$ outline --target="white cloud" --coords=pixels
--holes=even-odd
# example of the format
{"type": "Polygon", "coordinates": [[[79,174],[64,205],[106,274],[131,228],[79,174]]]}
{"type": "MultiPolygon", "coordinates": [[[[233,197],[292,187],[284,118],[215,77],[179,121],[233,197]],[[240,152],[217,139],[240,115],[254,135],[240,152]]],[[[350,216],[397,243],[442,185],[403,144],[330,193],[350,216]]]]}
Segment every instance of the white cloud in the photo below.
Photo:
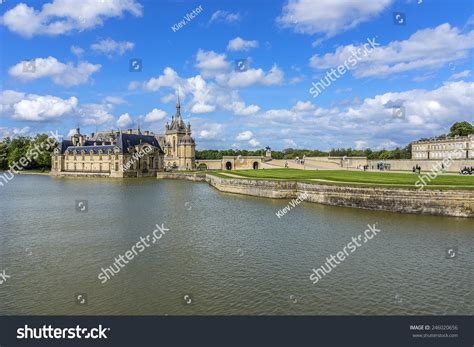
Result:
{"type": "Polygon", "coordinates": [[[222,124],[214,123],[210,124],[206,124],[202,126],[200,130],[198,130],[198,138],[203,139],[205,140],[216,139],[222,134],[223,128],[224,128],[222,124]]]}
{"type": "Polygon", "coordinates": [[[215,111],[216,107],[213,105],[201,104],[197,103],[193,105],[191,109],[191,112],[197,114],[209,113],[215,111]]]}
{"type": "Polygon", "coordinates": [[[252,40],[245,40],[239,37],[237,37],[229,41],[227,48],[227,50],[232,51],[247,51],[251,49],[251,48],[255,48],[258,47],[258,41],[252,40]]]}
{"type": "Polygon", "coordinates": [[[72,45],[70,49],[73,54],[79,58],[80,57],[84,54],[84,49],[83,49],[80,47],[72,45]]]}
{"type": "Polygon", "coordinates": [[[217,75],[226,71],[230,70],[230,63],[226,61],[226,54],[219,54],[213,51],[204,51],[200,48],[197,53],[196,61],[197,59],[196,67],[200,70],[201,74],[204,78],[213,77],[217,75]]]}
{"type": "MultiPolygon", "coordinates": [[[[144,89],[148,91],[158,91],[162,87],[167,87],[174,88],[181,84],[181,80],[176,72],[171,67],[166,67],[163,72],[163,74],[157,78],[152,78],[143,84],[144,89]]],[[[130,90],[130,84],[129,87],[130,90]]]]}
{"type": "Polygon", "coordinates": [[[464,71],[457,73],[453,74],[449,79],[451,80],[455,80],[463,78],[468,77],[471,75],[471,71],[469,70],[464,70],[464,71]]]}
{"type": "Polygon", "coordinates": [[[364,140],[356,140],[355,143],[355,149],[358,150],[363,150],[367,148],[368,148],[368,142],[364,140]]]}
{"type": "Polygon", "coordinates": [[[208,25],[215,23],[224,23],[231,24],[236,23],[241,21],[241,17],[240,13],[233,13],[226,11],[222,10],[218,10],[212,14],[211,18],[208,23],[208,25]]]}
{"type": "Polygon", "coordinates": [[[145,122],[152,123],[150,122],[155,122],[164,119],[167,115],[167,113],[161,109],[155,108],[145,116],[145,122]]]}
{"type": "Polygon", "coordinates": [[[81,124],[86,126],[91,125],[95,125],[95,126],[107,124],[111,125],[112,121],[114,120],[114,116],[110,112],[112,108],[112,104],[85,104],[80,106],[76,112],[79,116],[79,120],[81,124]]]}
{"type": "MultiPolygon", "coordinates": [[[[434,28],[430,28],[417,31],[404,41],[393,41],[385,46],[380,46],[364,57],[351,69],[355,78],[370,77],[384,77],[388,75],[404,73],[408,71],[424,69],[433,69],[438,68],[450,62],[467,58],[470,49],[474,48],[474,30],[463,35],[460,30],[446,23],[434,28]]],[[[351,45],[340,46],[332,53],[328,53],[323,56],[313,55],[310,60],[310,66],[320,70],[334,68],[344,63],[353,53],[364,47],[351,45]]]]}
{"type": "Polygon", "coordinates": [[[362,1],[346,0],[291,0],[283,7],[281,16],[277,18],[277,22],[284,27],[289,27],[293,28],[295,32],[306,34],[323,34],[327,37],[333,36],[339,33],[355,27],[359,24],[367,21],[373,17],[378,15],[391,4],[394,0],[366,0],[362,1]]]}
{"type": "Polygon", "coordinates": [[[42,7],[40,11],[23,3],[18,4],[13,8],[5,12],[0,21],[4,25],[11,31],[16,33],[25,37],[32,37],[36,35],[55,35],[68,34],[72,32],[95,28],[102,25],[107,18],[120,17],[129,12],[135,16],[142,16],[142,6],[134,0],[108,0],[104,1],[90,0],[81,0],[79,7],[76,0],[54,0],[50,3],[46,3],[42,7]]]}
{"type": "Polygon", "coordinates": [[[91,64],[87,62],[81,62],[76,65],[69,63],[65,64],[57,60],[55,57],[50,56],[47,58],[37,58],[30,61],[23,61],[15,65],[8,70],[10,75],[23,81],[29,81],[41,78],[50,77],[55,84],[61,85],[67,87],[74,86],[89,82],[92,74],[100,70],[101,66],[100,64],[91,64]]]}
{"type": "Polygon", "coordinates": [[[253,133],[250,131],[246,131],[239,133],[236,138],[236,140],[241,141],[245,141],[249,140],[253,137],[253,133]]]}
{"type": "Polygon", "coordinates": [[[251,139],[247,142],[253,147],[256,147],[260,145],[260,143],[255,139],[251,139]]]}
{"type": "Polygon", "coordinates": [[[109,96],[105,97],[104,101],[111,104],[118,105],[126,103],[126,100],[122,99],[124,98],[113,96],[109,96]]]}
{"type": "Polygon", "coordinates": [[[136,44],[128,41],[124,41],[118,42],[108,38],[98,41],[100,42],[95,43],[90,46],[93,51],[111,56],[115,54],[122,55],[128,50],[132,50],[136,44]]]}
{"type": "Polygon", "coordinates": [[[12,128],[4,127],[0,127],[0,138],[3,138],[8,137],[12,138],[20,136],[25,136],[30,135],[30,127],[16,128],[17,127],[12,128]]]}
{"type": "Polygon", "coordinates": [[[119,118],[116,123],[117,127],[121,128],[121,129],[125,128],[129,126],[134,122],[128,113],[123,113],[119,118]]]}
{"type": "Polygon", "coordinates": [[[252,105],[246,106],[244,102],[240,101],[235,101],[230,104],[230,106],[224,108],[231,110],[235,115],[247,116],[255,114],[260,111],[260,107],[256,105],[252,105]]]}
{"type": "MultiPolygon", "coordinates": [[[[443,134],[448,132],[451,125],[458,121],[472,121],[472,111],[474,107],[474,82],[457,81],[446,83],[435,90],[414,89],[398,92],[390,92],[365,99],[358,104],[342,107],[322,108],[317,106],[311,111],[301,111],[302,107],[294,107],[290,109],[280,109],[268,110],[251,117],[253,127],[262,129],[267,132],[268,139],[289,138],[297,138],[300,146],[325,149],[355,146],[364,147],[364,143],[355,141],[365,141],[367,147],[378,148],[389,146],[404,145],[416,139],[443,134]],[[405,107],[405,118],[394,117],[393,110],[388,106],[401,104],[405,107]]],[[[280,143],[280,139],[275,142],[280,143]]]]}
{"type": "Polygon", "coordinates": [[[261,69],[249,69],[245,71],[241,72],[232,71],[231,73],[227,74],[221,74],[216,77],[216,81],[220,84],[225,85],[232,89],[239,88],[247,87],[253,85],[264,85],[268,86],[282,84],[284,75],[283,71],[278,68],[277,65],[273,65],[270,71],[266,73],[261,69]]]}
{"type": "Polygon", "coordinates": [[[15,120],[24,121],[42,122],[60,118],[65,115],[72,114],[76,107],[77,107],[78,101],[76,97],[71,97],[68,99],[61,99],[61,98],[49,95],[42,96],[34,94],[29,94],[21,93],[10,90],[5,90],[0,95],[1,112],[15,120]]]}

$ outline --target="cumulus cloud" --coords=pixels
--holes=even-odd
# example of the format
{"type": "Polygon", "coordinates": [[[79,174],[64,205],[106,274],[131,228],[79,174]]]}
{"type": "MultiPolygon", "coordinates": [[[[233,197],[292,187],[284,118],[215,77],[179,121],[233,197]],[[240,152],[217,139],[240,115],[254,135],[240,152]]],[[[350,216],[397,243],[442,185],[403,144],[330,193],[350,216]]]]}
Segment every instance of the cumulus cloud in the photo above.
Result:
{"type": "Polygon", "coordinates": [[[135,45],[133,42],[125,41],[118,42],[108,38],[98,41],[100,42],[95,43],[90,46],[93,51],[111,56],[117,54],[122,55],[128,50],[132,50],[135,45]]]}
{"type": "Polygon", "coordinates": [[[355,27],[359,24],[368,20],[378,15],[391,4],[394,0],[366,0],[362,1],[344,0],[291,0],[283,7],[281,16],[277,17],[277,21],[282,27],[293,28],[294,32],[305,34],[322,34],[327,37],[333,36],[339,33],[355,27]]]}
{"type": "Polygon", "coordinates": [[[79,123],[86,126],[93,125],[97,126],[106,124],[111,125],[115,117],[110,113],[113,107],[111,103],[105,104],[100,104],[92,103],[80,105],[75,113],[79,116],[79,123]]]}
{"type": "Polygon", "coordinates": [[[232,51],[247,51],[251,49],[251,48],[255,48],[258,47],[258,41],[254,40],[245,40],[239,37],[237,37],[231,40],[230,40],[227,46],[227,50],[232,51]]]}
{"type": "Polygon", "coordinates": [[[250,131],[246,131],[239,133],[236,138],[236,140],[241,141],[245,141],[249,140],[253,137],[253,133],[250,131]]]}
{"type": "Polygon", "coordinates": [[[251,139],[247,142],[253,147],[256,147],[260,145],[260,143],[255,139],[251,139]]]}
{"type": "MultiPolygon", "coordinates": [[[[454,61],[467,58],[470,50],[474,48],[474,30],[464,34],[457,28],[446,23],[434,28],[430,28],[417,31],[404,41],[394,41],[384,46],[379,46],[369,54],[365,56],[361,56],[361,60],[351,69],[355,78],[372,77],[380,77],[423,69],[434,69],[454,61]]],[[[322,56],[313,55],[310,60],[310,66],[319,70],[334,68],[344,63],[353,53],[364,47],[351,45],[340,46],[332,53],[328,53],[322,56]]]]}
{"type": "Polygon", "coordinates": [[[198,138],[206,140],[215,139],[216,139],[221,136],[224,128],[225,127],[221,124],[216,123],[212,123],[210,124],[206,124],[201,127],[200,128],[197,133],[198,133],[198,138]]]}
{"type": "Polygon", "coordinates": [[[133,122],[132,118],[131,117],[128,113],[123,113],[119,118],[116,123],[117,127],[122,128],[122,129],[127,127],[131,125],[133,122]]]}
{"type": "Polygon", "coordinates": [[[103,25],[104,21],[109,18],[120,17],[128,12],[135,16],[142,16],[142,6],[134,0],[108,0],[104,1],[90,0],[82,0],[79,7],[76,0],[53,0],[52,2],[44,4],[40,10],[38,10],[23,3],[18,4],[11,9],[5,12],[0,21],[4,25],[11,31],[28,38],[37,35],[54,35],[68,34],[72,32],[90,29],[103,25]]]}
{"type": "Polygon", "coordinates": [[[84,49],[83,49],[80,47],[72,45],[70,49],[73,54],[79,58],[80,57],[84,54],[84,49]]]}
{"type": "Polygon", "coordinates": [[[446,83],[435,90],[414,89],[398,92],[390,92],[365,99],[358,104],[340,108],[338,107],[324,108],[313,105],[296,104],[290,109],[277,109],[269,110],[259,113],[252,117],[252,126],[268,130],[269,138],[287,137],[290,133],[292,138],[297,137],[300,145],[325,149],[354,146],[354,144],[364,147],[380,148],[390,146],[404,145],[416,139],[438,135],[449,132],[449,128],[454,122],[472,119],[472,111],[474,107],[474,82],[455,81],[446,83]],[[405,107],[405,118],[394,117],[392,106],[397,106],[401,104],[405,107]]]}
{"type": "Polygon", "coordinates": [[[231,69],[231,65],[226,59],[226,54],[219,54],[213,51],[206,51],[199,49],[197,53],[196,62],[197,60],[196,66],[200,71],[202,76],[205,78],[212,77],[227,71],[231,69]]]}
{"type": "Polygon", "coordinates": [[[153,110],[146,114],[145,118],[145,122],[149,122],[148,123],[159,121],[163,119],[167,116],[167,113],[161,109],[155,108],[153,110]]]}
{"type": "Polygon", "coordinates": [[[23,61],[15,65],[9,69],[9,73],[11,76],[23,81],[29,81],[44,78],[51,78],[55,84],[67,87],[74,86],[89,82],[92,74],[99,71],[102,65],[98,64],[93,64],[86,62],[80,62],[76,65],[70,62],[66,64],[63,63],[51,56],[47,58],[37,58],[30,61],[23,61]]]}
{"type": "Polygon", "coordinates": [[[15,120],[24,121],[42,122],[57,119],[68,114],[72,114],[76,107],[77,107],[78,101],[76,97],[71,97],[68,99],[64,99],[49,95],[44,96],[33,94],[27,94],[9,90],[5,90],[0,95],[1,113],[15,120]]]}
{"type": "Polygon", "coordinates": [[[283,71],[275,64],[266,74],[262,69],[249,69],[245,71],[241,72],[233,71],[227,74],[221,74],[216,77],[216,81],[220,84],[228,87],[233,89],[238,88],[248,87],[254,85],[263,85],[267,86],[272,85],[278,85],[282,83],[284,75],[283,71]]]}

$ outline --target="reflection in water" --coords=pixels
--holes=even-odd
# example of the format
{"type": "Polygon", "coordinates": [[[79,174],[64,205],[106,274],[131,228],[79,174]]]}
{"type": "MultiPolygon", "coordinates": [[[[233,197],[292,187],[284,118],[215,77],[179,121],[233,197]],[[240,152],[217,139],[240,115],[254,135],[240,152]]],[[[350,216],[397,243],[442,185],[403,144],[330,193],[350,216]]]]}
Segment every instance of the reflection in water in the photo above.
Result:
{"type": "Polygon", "coordinates": [[[473,303],[474,221],[470,219],[406,215],[302,203],[279,219],[275,213],[288,204],[288,200],[275,200],[220,193],[206,184],[181,181],[88,179],[55,179],[45,176],[19,176],[4,187],[0,187],[0,273],[4,268],[11,278],[0,286],[0,314],[96,314],[107,315],[222,314],[226,315],[293,314],[317,315],[338,314],[473,314],[473,303]],[[376,222],[382,232],[339,265],[314,286],[309,279],[312,269],[324,265],[325,258],[341,250],[349,241],[376,222]],[[104,285],[97,277],[101,270],[111,264],[162,222],[169,230],[160,241],[140,252],[104,285]],[[87,201],[87,210],[77,209],[76,201],[87,201]],[[457,256],[449,258],[447,251],[455,248],[457,256]],[[88,300],[79,304],[78,295],[88,300]]]}

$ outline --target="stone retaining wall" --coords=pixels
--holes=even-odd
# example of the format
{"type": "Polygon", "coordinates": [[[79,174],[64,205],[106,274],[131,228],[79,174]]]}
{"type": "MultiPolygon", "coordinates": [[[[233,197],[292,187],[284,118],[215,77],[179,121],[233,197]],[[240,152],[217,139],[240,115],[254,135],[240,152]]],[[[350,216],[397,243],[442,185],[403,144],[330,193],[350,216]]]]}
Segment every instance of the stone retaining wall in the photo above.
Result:
{"type": "Polygon", "coordinates": [[[336,206],[343,206],[404,213],[464,217],[474,218],[474,191],[446,190],[432,190],[418,191],[417,189],[356,187],[336,185],[325,185],[286,181],[274,181],[222,178],[211,175],[206,175],[206,181],[220,191],[271,198],[292,199],[303,193],[308,193],[307,201],[336,206]]]}
{"type": "Polygon", "coordinates": [[[181,179],[198,182],[205,182],[206,180],[206,174],[202,173],[196,173],[176,172],[161,172],[157,173],[157,178],[160,179],[181,179]]]}

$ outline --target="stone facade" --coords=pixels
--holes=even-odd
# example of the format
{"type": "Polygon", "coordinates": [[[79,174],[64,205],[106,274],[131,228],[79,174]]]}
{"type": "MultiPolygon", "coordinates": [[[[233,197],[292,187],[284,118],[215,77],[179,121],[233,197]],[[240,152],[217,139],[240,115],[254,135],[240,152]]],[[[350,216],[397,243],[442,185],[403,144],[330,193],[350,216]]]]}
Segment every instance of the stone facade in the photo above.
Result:
{"type": "Polygon", "coordinates": [[[466,136],[458,136],[450,138],[426,140],[413,142],[412,145],[412,160],[439,160],[444,158],[461,159],[474,159],[474,135],[470,135],[466,136]]]}
{"type": "Polygon", "coordinates": [[[171,124],[166,123],[165,130],[165,136],[163,144],[165,155],[164,160],[165,168],[169,169],[186,170],[193,170],[196,168],[195,159],[195,141],[191,136],[191,124],[188,122],[187,126],[182,119],[180,111],[180,106],[179,95],[178,97],[175,116],[173,116],[171,124]]]}
{"type": "Polygon", "coordinates": [[[126,177],[137,177],[156,176],[157,172],[163,169],[163,152],[156,137],[150,133],[143,134],[139,131],[135,133],[131,130],[125,133],[119,132],[110,132],[107,137],[98,143],[98,138],[90,139],[83,135],[78,128],[70,140],[63,141],[52,155],[52,167],[51,174],[56,175],[126,177]]]}

